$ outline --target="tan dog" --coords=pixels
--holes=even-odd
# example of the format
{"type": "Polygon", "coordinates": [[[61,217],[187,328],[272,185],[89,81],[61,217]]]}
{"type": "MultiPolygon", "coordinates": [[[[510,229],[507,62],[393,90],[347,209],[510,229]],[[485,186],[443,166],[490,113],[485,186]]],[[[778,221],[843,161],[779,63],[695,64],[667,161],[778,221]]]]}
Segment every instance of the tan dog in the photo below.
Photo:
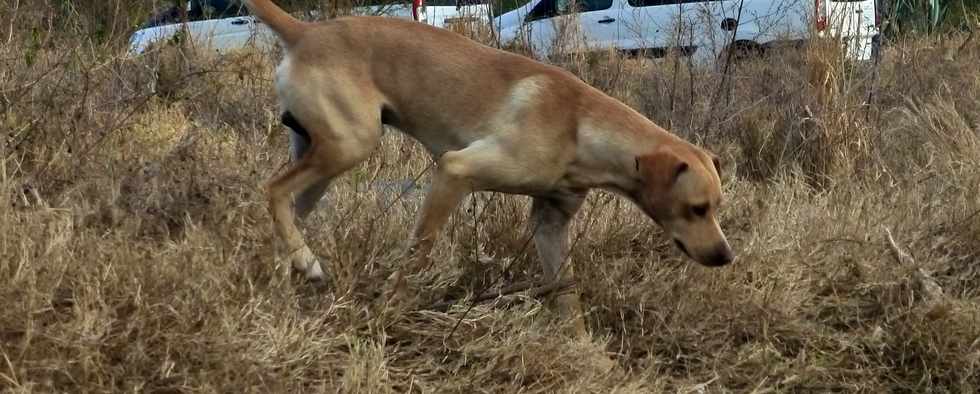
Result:
{"type": "MultiPolygon", "coordinates": [[[[391,125],[422,143],[438,162],[414,232],[413,249],[417,256],[427,256],[436,236],[465,195],[474,191],[493,191],[533,196],[531,215],[534,240],[548,282],[570,273],[559,269],[565,257],[568,224],[592,187],[605,189],[627,197],[664,228],[684,253],[704,265],[719,266],[733,261],[733,253],[714,216],[722,200],[717,159],[705,151],[674,136],[625,105],[590,86],[564,70],[522,56],[484,46],[452,32],[414,22],[380,17],[347,17],[316,24],[296,20],[268,0],[248,0],[250,10],[280,36],[287,53],[276,73],[276,88],[284,111],[283,122],[292,129],[294,165],[267,183],[270,208],[278,232],[287,245],[293,268],[305,272],[308,278],[322,278],[321,268],[296,226],[289,198],[297,192],[296,213],[303,218],[322,196],[329,181],[367,158],[379,143],[383,124],[391,125]]],[[[558,301],[561,308],[577,308],[577,296],[558,301]]]]}

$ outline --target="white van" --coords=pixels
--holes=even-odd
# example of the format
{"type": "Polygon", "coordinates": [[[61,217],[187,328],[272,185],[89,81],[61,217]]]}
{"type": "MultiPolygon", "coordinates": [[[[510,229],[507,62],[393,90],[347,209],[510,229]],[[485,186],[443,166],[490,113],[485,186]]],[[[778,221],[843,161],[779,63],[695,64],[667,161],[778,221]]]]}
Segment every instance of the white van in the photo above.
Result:
{"type": "Polygon", "coordinates": [[[736,50],[762,51],[771,46],[801,44],[815,33],[843,38],[849,59],[867,60],[872,57],[873,38],[878,34],[875,0],[830,1],[826,0],[717,0],[710,1],[676,0],[531,0],[522,6],[494,18],[492,25],[503,44],[525,44],[536,57],[543,58],[556,52],[601,50],[611,48],[627,52],[639,52],[656,57],[673,50],[693,56],[699,63],[716,60],[733,43],[736,50]]]}
{"type": "MultiPolygon", "coordinates": [[[[237,0],[192,0],[187,2],[187,8],[182,12],[174,7],[152,17],[142,28],[131,35],[129,52],[135,55],[144,52],[152,43],[177,36],[179,32],[186,31],[193,43],[214,51],[223,52],[251,45],[267,50],[275,47],[278,43],[276,35],[250,15],[243,3],[237,0]]],[[[434,5],[426,4],[425,0],[365,0],[366,5],[354,7],[353,13],[360,15],[378,15],[410,19],[440,27],[448,27],[455,23],[468,23],[474,20],[489,21],[489,6],[477,3],[463,4],[455,0],[430,0],[434,5]]],[[[311,10],[310,15],[315,17],[316,12],[311,10]]]]}

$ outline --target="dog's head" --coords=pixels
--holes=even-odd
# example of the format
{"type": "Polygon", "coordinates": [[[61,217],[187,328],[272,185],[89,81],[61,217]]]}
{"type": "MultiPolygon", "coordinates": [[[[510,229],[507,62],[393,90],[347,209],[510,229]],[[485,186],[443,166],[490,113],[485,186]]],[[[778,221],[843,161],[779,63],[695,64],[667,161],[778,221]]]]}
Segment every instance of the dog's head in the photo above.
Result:
{"type": "Polygon", "coordinates": [[[641,182],[634,198],[640,207],[671,236],[678,248],[695,261],[707,266],[722,266],[734,261],[734,255],[715,217],[722,201],[718,158],[690,144],[680,143],[661,147],[652,153],[636,157],[636,169],[641,182]]]}

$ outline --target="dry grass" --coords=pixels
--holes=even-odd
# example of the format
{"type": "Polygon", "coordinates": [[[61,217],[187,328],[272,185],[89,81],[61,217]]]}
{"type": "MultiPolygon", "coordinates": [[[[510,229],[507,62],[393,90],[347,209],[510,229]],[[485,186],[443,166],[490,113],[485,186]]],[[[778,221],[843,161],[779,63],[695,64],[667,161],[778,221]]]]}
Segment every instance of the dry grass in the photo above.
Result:
{"type": "MultiPolygon", "coordinates": [[[[416,143],[390,132],[376,155],[336,183],[324,208],[305,223],[311,246],[323,259],[332,284],[322,289],[278,276],[275,267],[283,262],[258,186],[286,161],[286,136],[277,122],[268,59],[248,52],[217,60],[188,53],[134,60],[123,57],[117,45],[92,43],[55,30],[45,45],[35,45],[30,30],[17,28],[0,49],[0,143],[0,390],[12,392],[309,392],[744,392],[975,392],[980,386],[980,121],[980,44],[959,38],[909,40],[888,49],[876,80],[868,68],[828,62],[829,87],[813,82],[813,53],[788,53],[738,64],[726,85],[718,72],[693,70],[673,58],[655,62],[611,56],[577,57],[561,64],[675,131],[720,152],[726,163],[723,223],[740,257],[730,269],[706,269],[682,259],[653,224],[625,202],[596,191],[572,228],[574,261],[594,340],[565,339],[539,300],[477,306],[447,340],[462,311],[384,310],[374,302],[384,279],[400,263],[420,194],[412,192],[398,202],[369,184],[415,177],[429,164],[416,143]],[[884,235],[887,227],[915,262],[898,263],[884,235]],[[160,67],[169,77],[160,96],[150,93],[160,67]],[[602,356],[617,361],[611,372],[600,368],[602,356]],[[943,293],[926,292],[929,277],[943,293]],[[872,85],[877,93],[863,106],[872,85]]],[[[420,303],[463,296],[502,275],[509,284],[538,274],[532,246],[526,248],[525,199],[485,193],[464,204],[435,251],[436,269],[414,276],[420,303]]]]}

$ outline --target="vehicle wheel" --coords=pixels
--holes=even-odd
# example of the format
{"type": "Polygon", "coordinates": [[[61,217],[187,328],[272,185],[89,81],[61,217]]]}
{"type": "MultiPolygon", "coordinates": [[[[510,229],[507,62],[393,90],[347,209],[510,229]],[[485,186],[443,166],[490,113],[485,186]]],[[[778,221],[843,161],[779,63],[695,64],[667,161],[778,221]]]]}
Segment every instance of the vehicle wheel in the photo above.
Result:
{"type": "Polygon", "coordinates": [[[727,51],[731,51],[731,60],[733,64],[754,58],[761,58],[765,52],[764,48],[760,45],[751,41],[737,41],[732,44],[726,50],[722,52],[722,62],[726,61],[729,55],[727,51]]]}

